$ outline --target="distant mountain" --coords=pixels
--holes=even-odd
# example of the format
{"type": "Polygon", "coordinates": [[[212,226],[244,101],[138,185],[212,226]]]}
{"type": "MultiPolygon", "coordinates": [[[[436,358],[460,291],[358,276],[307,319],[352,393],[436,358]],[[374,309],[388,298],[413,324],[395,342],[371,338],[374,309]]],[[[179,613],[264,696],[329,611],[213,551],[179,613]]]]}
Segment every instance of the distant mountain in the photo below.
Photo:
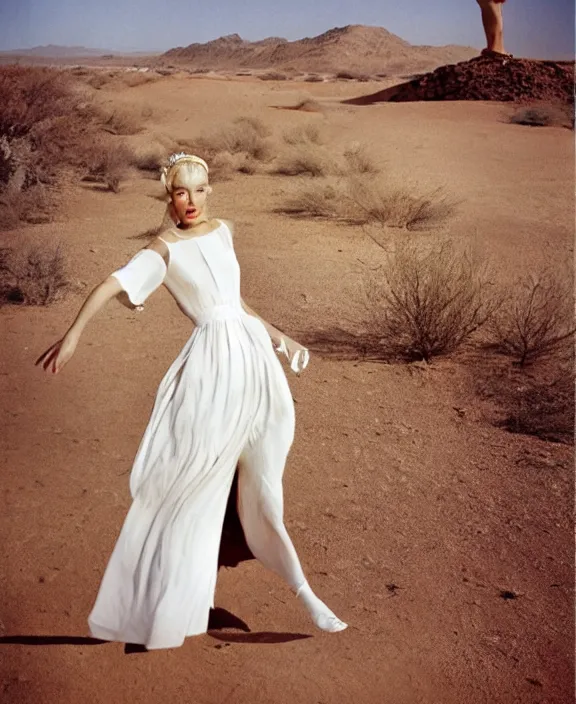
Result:
{"type": "Polygon", "coordinates": [[[253,42],[244,40],[237,34],[228,35],[206,43],[197,43],[169,50],[159,57],[159,63],[177,63],[193,65],[200,68],[257,68],[294,69],[302,71],[334,73],[341,71],[351,71],[359,73],[403,73],[428,71],[445,64],[466,60],[478,54],[478,50],[470,47],[452,45],[440,47],[412,45],[383,28],[360,25],[349,25],[345,27],[332,29],[318,36],[294,41],[273,37],[253,42]]]}
{"type": "Polygon", "coordinates": [[[0,55],[26,56],[44,58],[62,58],[85,57],[98,57],[106,55],[124,56],[131,55],[149,55],[161,52],[145,52],[141,51],[127,52],[114,51],[109,49],[105,49],[89,48],[81,46],[71,46],[48,45],[44,46],[39,46],[27,49],[22,49],[6,51],[0,51],[0,55]]]}

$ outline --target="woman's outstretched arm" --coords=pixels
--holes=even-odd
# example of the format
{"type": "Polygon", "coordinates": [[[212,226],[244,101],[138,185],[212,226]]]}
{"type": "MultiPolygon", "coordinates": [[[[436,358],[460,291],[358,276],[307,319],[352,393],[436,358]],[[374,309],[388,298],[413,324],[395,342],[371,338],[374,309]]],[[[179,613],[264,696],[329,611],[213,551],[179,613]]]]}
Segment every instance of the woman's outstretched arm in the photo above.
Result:
{"type": "Polygon", "coordinates": [[[72,357],[82,333],[88,323],[110,300],[121,292],[122,288],[119,281],[114,276],[110,276],[92,290],[85,300],[72,324],[64,336],[44,352],[36,361],[36,365],[42,364],[45,371],[51,369],[52,373],[58,373],[72,357]]]}

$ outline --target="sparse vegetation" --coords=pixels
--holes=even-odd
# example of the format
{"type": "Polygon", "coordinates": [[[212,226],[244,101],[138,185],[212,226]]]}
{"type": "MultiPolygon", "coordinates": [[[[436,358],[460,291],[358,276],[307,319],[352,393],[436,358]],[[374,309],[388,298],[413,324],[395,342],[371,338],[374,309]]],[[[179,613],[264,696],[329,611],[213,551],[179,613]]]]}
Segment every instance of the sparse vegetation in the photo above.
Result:
{"type": "Polygon", "coordinates": [[[284,81],[288,80],[288,76],[280,72],[272,71],[267,73],[259,75],[260,80],[267,81],[284,81]]]}
{"type": "MultiPolygon", "coordinates": [[[[93,160],[94,145],[104,145],[105,149],[124,156],[130,164],[131,157],[123,143],[103,132],[103,114],[77,90],[69,74],[50,69],[14,66],[0,67],[0,93],[2,97],[0,104],[0,220],[4,228],[17,225],[19,221],[34,222],[45,221],[58,194],[59,187],[65,179],[90,173],[86,160],[93,160]]],[[[119,182],[116,174],[110,181],[110,188],[116,191],[119,182]]]]}
{"type": "Polygon", "coordinates": [[[106,185],[107,189],[115,193],[119,191],[120,185],[130,171],[130,166],[133,161],[133,154],[130,149],[123,144],[113,144],[106,140],[97,140],[90,149],[86,148],[83,158],[87,171],[87,179],[106,185]]]}
{"type": "MultiPolygon", "coordinates": [[[[412,195],[409,191],[381,182],[374,183],[372,174],[368,172],[360,175],[353,175],[329,184],[312,187],[301,187],[293,194],[289,196],[279,212],[304,216],[309,213],[311,217],[319,217],[318,208],[309,206],[324,203],[329,207],[319,207],[323,217],[330,217],[357,224],[377,223],[383,226],[419,230],[429,229],[445,221],[455,209],[455,205],[440,189],[425,195],[412,195]]],[[[331,173],[338,173],[338,167],[334,167],[331,173]]],[[[321,175],[331,172],[326,168],[321,175]]],[[[312,164],[312,155],[307,163],[312,164]]],[[[358,161],[355,168],[359,168],[358,161]]]]}
{"type": "Polygon", "coordinates": [[[261,169],[261,165],[268,163],[274,159],[275,153],[273,143],[269,137],[270,131],[260,120],[250,117],[242,117],[214,132],[202,135],[191,141],[178,141],[178,149],[188,150],[200,155],[207,160],[210,166],[211,181],[228,180],[234,172],[249,173],[256,173],[261,169]]]}
{"type": "Polygon", "coordinates": [[[8,248],[0,249],[0,305],[7,304],[30,305],[47,305],[60,298],[69,286],[63,251],[60,247],[53,247],[46,245],[33,245],[16,250],[8,248]]]}
{"type": "Polygon", "coordinates": [[[385,265],[369,279],[366,291],[366,330],[370,339],[378,339],[382,357],[394,357],[410,360],[429,360],[436,356],[453,352],[487,321],[497,308],[498,302],[493,294],[489,271],[485,265],[476,265],[466,251],[458,250],[449,240],[436,247],[420,247],[412,242],[398,246],[385,265]]]}
{"type": "Polygon", "coordinates": [[[562,278],[560,273],[547,269],[535,274],[528,275],[515,283],[505,303],[489,325],[495,346],[504,353],[513,356],[520,366],[551,356],[571,347],[575,330],[572,289],[568,277],[562,278]]]}
{"type": "Polygon", "coordinates": [[[324,135],[318,125],[313,123],[308,123],[304,125],[300,125],[288,130],[283,133],[283,141],[287,144],[294,146],[299,146],[312,144],[319,145],[323,144],[325,141],[324,135]]]}
{"type": "Polygon", "coordinates": [[[404,188],[391,185],[383,181],[374,183],[373,179],[361,178],[350,178],[348,185],[348,197],[354,204],[359,221],[367,223],[376,222],[384,226],[403,228],[410,230],[422,230],[429,229],[445,221],[454,211],[455,205],[440,188],[426,194],[414,195],[404,188]]]}
{"type": "Polygon", "coordinates": [[[275,174],[288,176],[309,175],[315,177],[321,177],[338,173],[339,169],[336,163],[328,152],[317,146],[310,144],[305,148],[301,147],[290,152],[281,157],[274,171],[275,174]]]}
{"type": "Polygon", "coordinates": [[[510,115],[509,119],[511,123],[516,124],[534,127],[574,127],[574,118],[572,110],[569,106],[549,103],[547,104],[538,104],[523,106],[510,115]]]}
{"type": "Polygon", "coordinates": [[[127,136],[136,134],[142,130],[141,117],[135,110],[131,110],[127,108],[116,108],[104,116],[103,125],[104,129],[115,135],[127,136]]]}
{"type": "Polygon", "coordinates": [[[355,144],[346,150],[343,155],[347,166],[348,171],[354,174],[378,174],[381,170],[374,159],[369,153],[365,145],[359,144],[355,144]]]}
{"type": "Polygon", "coordinates": [[[324,218],[337,218],[340,208],[339,191],[334,184],[324,182],[318,183],[314,181],[309,184],[303,185],[291,196],[287,198],[285,202],[278,210],[279,212],[299,217],[324,218]]]}

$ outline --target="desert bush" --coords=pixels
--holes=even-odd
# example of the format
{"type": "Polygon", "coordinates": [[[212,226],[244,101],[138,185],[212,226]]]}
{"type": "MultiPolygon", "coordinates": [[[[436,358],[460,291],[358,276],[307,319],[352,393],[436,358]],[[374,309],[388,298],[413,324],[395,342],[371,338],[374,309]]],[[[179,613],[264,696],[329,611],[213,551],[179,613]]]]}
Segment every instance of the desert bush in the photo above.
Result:
{"type": "Polygon", "coordinates": [[[103,115],[103,127],[112,134],[126,136],[137,134],[143,129],[141,122],[141,116],[135,110],[127,108],[116,108],[107,114],[103,115]]]}
{"type": "Polygon", "coordinates": [[[123,142],[117,143],[103,138],[93,144],[91,149],[87,149],[84,154],[84,162],[87,180],[92,180],[104,184],[111,191],[115,193],[119,192],[120,185],[130,172],[130,167],[134,160],[133,152],[123,142]]]}
{"type": "Polygon", "coordinates": [[[7,248],[0,250],[0,304],[41,305],[47,305],[60,298],[69,286],[64,254],[62,248],[45,245],[34,245],[16,250],[7,248]]]}
{"type": "Polygon", "coordinates": [[[311,144],[320,145],[325,142],[324,136],[319,126],[309,122],[308,124],[296,126],[284,132],[282,136],[284,142],[292,146],[299,145],[307,145],[311,144]]]}
{"type": "Polygon", "coordinates": [[[348,71],[340,71],[336,73],[336,79],[355,80],[361,82],[366,82],[370,80],[370,77],[366,74],[360,72],[348,71]]]}
{"type": "Polygon", "coordinates": [[[287,198],[283,205],[278,208],[276,212],[301,217],[324,218],[337,218],[340,211],[340,191],[337,185],[324,182],[320,183],[312,182],[308,185],[302,186],[292,195],[287,198]]]}
{"type": "Polygon", "coordinates": [[[316,74],[307,75],[304,79],[305,82],[317,83],[318,82],[324,82],[324,78],[323,77],[316,74]]]}
{"type": "Polygon", "coordinates": [[[574,313],[572,305],[573,293],[568,277],[562,278],[561,274],[551,269],[545,269],[517,280],[506,297],[505,303],[490,323],[489,329],[495,346],[504,353],[513,356],[520,366],[551,356],[571,347],[575,330],[574,313]]]}
{"type": "Polygon", "coordinates": [[[226,153],[233,156],[233,160],[228,159],[229,164],[235,163],[244,168],[248,161],[267,163],[272,160],[275,155],[273,144],[269,138],[260,135],[261,128],[248,119],[244,119],[241,123],[228,125],[212,133],[200,136],[191,142],[179,142],[182,147],[191,149],[205,158],[209,164],[213,164],[218,154],[226,153]]]}
{"type": "Polygon", "coordinates": [[[280,157],[274,171],[275,174],[288,176],[309,175],[315,177],[321,177],[338,173],[339,169],[338,165],[332,158],[330,154],[321,148],[310,145],[306,148],[299,148],[291,152],[280,157]]]}
{"type": "Polygon", "coordinates": [[[563,105],[550,103],[548,104],[539,104],[523,106],[510,115],[509,120],[512,124],[518,124],[528,126],[553,126],[568,127],[573,126],[573,116],[570,108],[563,105]]]}
{"type": "Polygon", "coordinates": [[[130,88],[134,88],[158,81],[160,77],[156,73],[150,72],[135,71],[133,72],[126,72],[122,74],[121,81],[124,85],[130,88]]]}
{"type": "Polygon", "coordinates": [[[259,75],[260,80],[267,81],[284,81],[288,80],[288,76],[284,73],[272,71],[265,74],[259,75]]]}
{"type": "Polygon", "coordinates": [[[343,155],[348,171],[353,174],[377,174],[381,170],[373,158],[368,151],[365,145],[356,144],[344,151],[343,155]]]}
{"type": "Polygon", "coordinates": [[[233,121],[233,124],[242,127],[244,127],[251,131],[261,138],[266,138],[272,136],[272,131],[261,119],[250,116],[240,116],[233,121]]]}
{"type": "Polygon", "coordinates": [[[152,172],[158,174],[164,163],[165,156],[165,152],[166,151],[159,147],[157,148],[146,151],[133,153],[133,165],[137,168],[142,171],[152,172]]]}
{"type": "Polygon", "coordinates": [[[40,183],[21,191],[8,189],[0,190],[0,231],[6,231],[16,228],[21,223],[38,224],[50,221],[54,205],[52,199],[45,186],[40,183]]]}
{"type": "Polygon", "coordinates": [[[96,90],[100,90],[111,82],[112,76],[108,73],[101,71],[99,71],[94,73],[90,73],[86,76],[85,81],[88,85],[96,90]]]}
{"type": "Polygon", "coordinates": [[[490,273],[486,265],[475,263],[466,251],[457,249],[449,240],[436,247],[419,247],[414,243],[403,243],[390,255],[385,266],[368,279],[366,287],[366,311],[365,328],[370,338],[378,337],[382,357],[390,356],[410,360],[429,360],[435,356],[447,354],[457,349],[488,320],[500,303],[493,294],[490,273]]]}
{"type": "Polygon", "coordinates": [[[375,222],[385,226],[403,228],[410,230],[422,230],[431,228],[442,223],[453,214],[456,206],[440,188],[425,194],[413,194],[407,188],[394,186],[384,181],[375,183],[372,179],[358,177],[350,179],[348,185],[348,197],[354,204],[359,222],[375,222]]]}

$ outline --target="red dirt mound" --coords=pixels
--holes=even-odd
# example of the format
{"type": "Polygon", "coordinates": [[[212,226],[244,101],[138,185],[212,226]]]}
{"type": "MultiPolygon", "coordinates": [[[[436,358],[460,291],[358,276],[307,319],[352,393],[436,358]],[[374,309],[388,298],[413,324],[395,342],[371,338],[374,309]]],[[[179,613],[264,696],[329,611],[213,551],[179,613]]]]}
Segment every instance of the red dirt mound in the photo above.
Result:
{"type": "Polygon", "coordinates": [[[513,58],[477,57],[468,61],[452,65],[443,66],[430,73],[422,75],[410,81],[373,94],[343,101],[348,104],[363,105],[386,101],[395,102],[454,100],[521,101],[543,101],[569,103],[574,101],[574,62],[539,61],[513,58]]]}

